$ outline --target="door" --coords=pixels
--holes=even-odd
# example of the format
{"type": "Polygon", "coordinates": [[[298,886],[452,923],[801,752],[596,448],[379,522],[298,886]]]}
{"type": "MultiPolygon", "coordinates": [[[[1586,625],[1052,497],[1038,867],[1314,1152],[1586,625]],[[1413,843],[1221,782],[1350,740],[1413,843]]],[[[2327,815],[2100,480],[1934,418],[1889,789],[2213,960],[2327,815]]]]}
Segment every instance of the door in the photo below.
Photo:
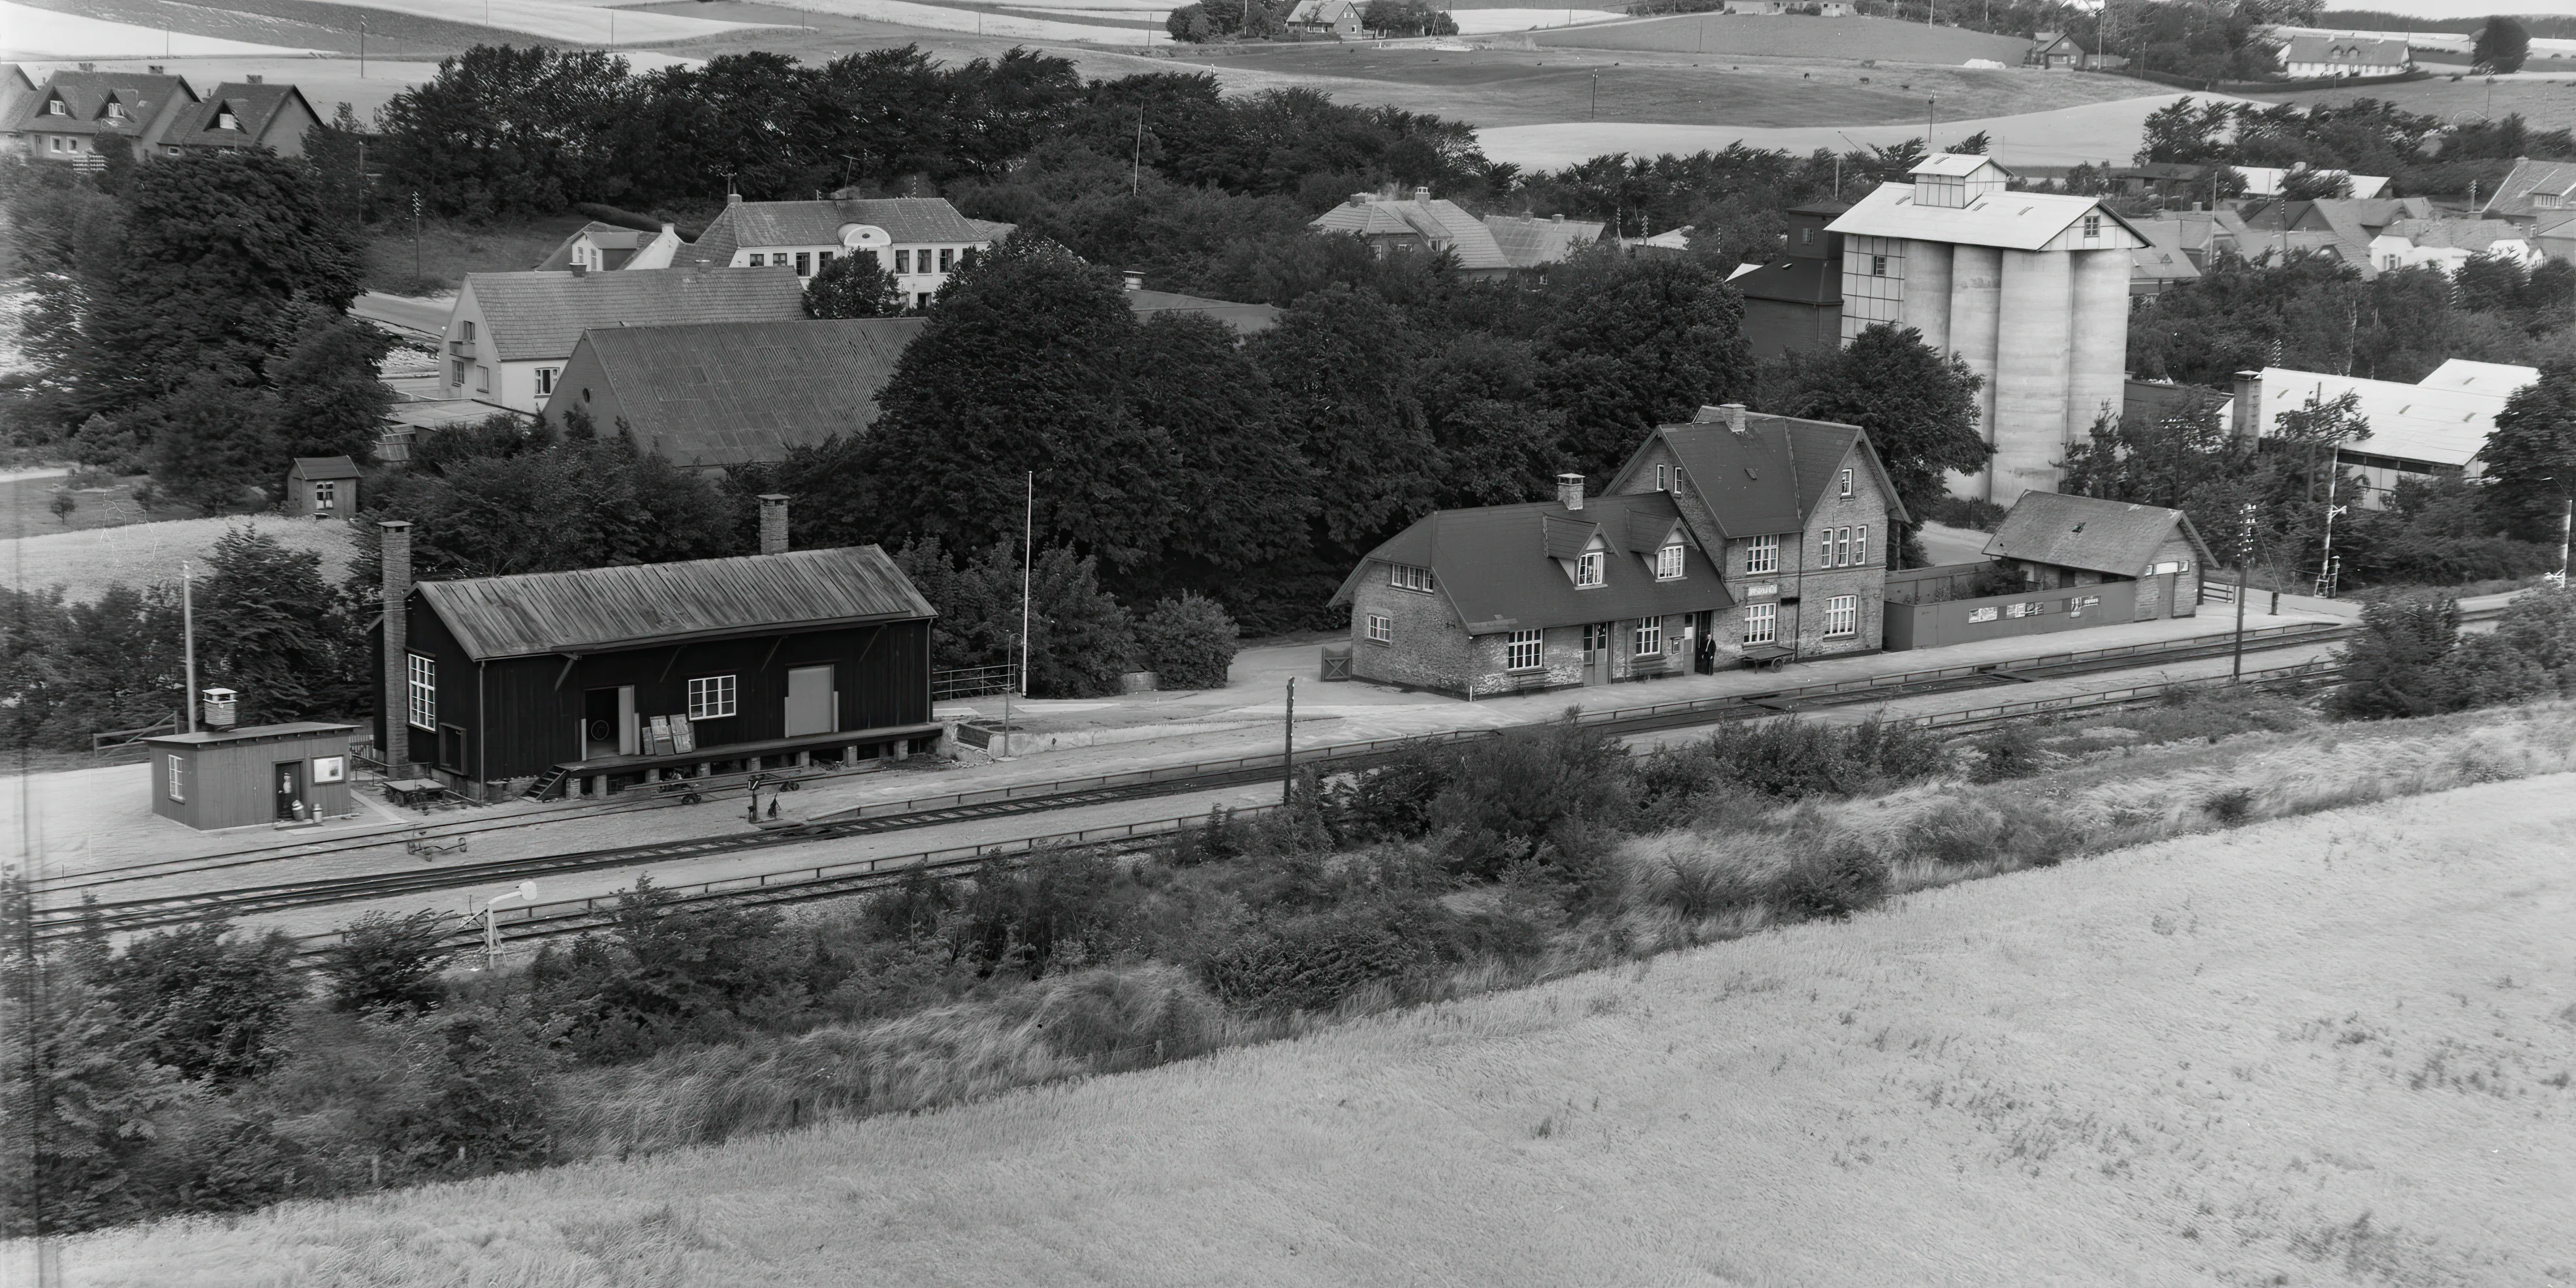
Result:
{"type": "Polygon", "coordinates": [[[2185,610],[2186,606],[2178,602],[2176,596],[2178,573],[2169,571],[2156,574],[2155,579],[2158,587],[2159,601],[2163,608],[2163,616],[2180,617],[2193,615],[2185,610]]]}
{"type": "Polygon", "coordinates": [[[465,773],[465,744],[466,731],[462,727],[449,724],[441,724],[438,735],[438,767],[456,773],[465,773]]]}
{"type": "Polygon", "coordinates": [[[1584,664],[1584,684],[1608,684],[1611,680],[1611,654],[1610,647],[1611,625],[1605,622],[1583,626],[1584,664]]]}
{"type": "Polygon", "coordinates": [[[273,777],[275,784],[275,818],[280,821],[296,821],[304,818],[304,763],[300,761],[275,762],[273,777]]]}
{"type": "Polygon", "coordinates": [[[625,696],[630,690],[615,687],[590,689],[584,692],[580,737],[581,759],[587,759],[624,754],[625,730],[630,723],[623,718],[625,696]]]}
{"type": "Polygon", "coordinates": [[[837,703],[834,690],[835,668],[830,665],[796,667],[789,670],[784,731],[787,737],[836,732],[837,703]]]}

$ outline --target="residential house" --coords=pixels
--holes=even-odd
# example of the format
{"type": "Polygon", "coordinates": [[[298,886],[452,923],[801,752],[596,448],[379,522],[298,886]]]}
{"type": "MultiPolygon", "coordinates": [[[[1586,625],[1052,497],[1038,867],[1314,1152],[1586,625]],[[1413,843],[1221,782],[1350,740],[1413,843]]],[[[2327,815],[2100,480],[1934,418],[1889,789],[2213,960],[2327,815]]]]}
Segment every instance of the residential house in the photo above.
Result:
{"type": "Polygon", "coordinates": [[[892,273],[908,307],[923,308],[963,262],[1009,232],[1011,225],[967,220],[945,198],[836,198],[819,201],[746,202],[730,194],[727,205],[692,245],[675,255],[675,263],[717,267],[792,267],[796,280],[806,280],[836,256],[862,252],[873,254],[881,267],[892,273]]]}
{"type": "Polygon", "coordinates": [[[15,121],[20,108],[37,93],[37,86],[19,63],[0,64],[0,126],[15,121]]]}
{"type": "Polygon", "coordinates": [[[1785,212],[1788,228],[1780,255],[1763,263],[1739,265],[1729,278],[1744,299],[1742,332],[1757,357],[1767,358],[1790,352],[1830,351],[1842,342],[1843,236],[1827,226],[1849,208],[1842,202],[1820,202],[1791,208],[1785,212]]]}
{"type": "Polygon", "coordinates": [[[201,100],[181,106],[156,144],[162,156],[177,157],[196,151],[266,150],[281,156],[302,156],[308,131],[322,120],[294,84],[271,85],[255,74],[244,81],[223,83],[201,100]]]}
{"type": "Polygon", "coordinates": [[[1597,221],[1568,220],[1561,213],[1542,220],[1532,216],[1486,215],[1482,220],[1511,266],[1516,269],[1537,269],[1564,261],[1599,241],[1606,225],[1597,221]]]}
{"type": "Polygon", "coordinates": [[[1359,678],[1468,696],[1616,682],[1736,665],[1876,650],[1890,523],[1907,521],[1864,431],[1853,426],[1754,414],[1732,405],[1704,408],[1688,423],[1660,427],[1628,460],[1602,496],[1587,496],[1581,476],[1562,475],[1553,501],[1433,512],[1370,552],[1347,578],[1333,600],[1353,612],[1352,673],[1359,678]]]}
{"type": "Polygon", "coordinates": [[[599,433],[623,432],[638,446],[679,465],[705,469],[784,459],[788,449],[861,434],[875,418],[875,394],[890,378],[905,347],[927,324],[927,318],[915,316],[840,320],[776,320],[591,327],[579,338],[543,408],[549,420],[560,426],[585,417],[599,433]]]}
{"type": "Polygon", "coordinates": [[[1299,0],[1286,19],[1286,28],[1293,33],[1310,36],[1326,36],[1345,40],[1362,38],[1364,34],[1364,9],[1350,0],[1299,0]]]}
{"type": "Polygon", "coordinates": [[[2195,268],[2205,271],[2216,257],[2232,253],[2257,253],[2244,250],[2257,239],[2236,211],[2225,208],[2202,211],[2170,211],[2130,221],[2144,237],[2155,245],[2179,250],[2195,268]]]}
{"type": "Polygon", "coordinates": [[[51,73],[44,85],[22,98],[5,131],[27,158],[92,167],[104,164],[102,148],[157,145],[181,108],[198,100],[196,94],[180,76],[82,70],[51,73]]]}
{"type": "Polygon", "coordinates": [[[2410,48],[2404,39],[2370,39],[2346,35],[2292,35],[2283,44],[2280,54],[2285,74],[2293,78],[2365,77],[2403,74],[2413,68],[2410,48]]]}
{"type": "Polygon", "coordinates": [[[2123,195],[2131,198],[2152,197],[2166,205],[2194,209],[2205,205],[2214,206],[2219,199],[2216,181],[2220,166],[2179,163],[2147,163],[2113,170],[2110,176],[2123,195]]]}
{"type": "Polygon", "coordinates": [[[2336,445],[2335,457],[2354,505],[2386,509],[2390,495],[2403,480],[2456,476],[2475,478],[2482,472],[2478,456],[2511,394],[2538,378],[2537,368],[2452,360],[2417,384],[2277,368],[2238,374],[2230,424],[2236,436],[2269,442],[2282,414],[2352,394],[2368,429],[2363,437],[2336,445]]]}
{"type": "Polygon", "coordinates": [[[2527,225],[2543,222],[2562,223],[2561,212],[2576,212],[2576,161],[2539,161],[2520,158],[2478,212],[2482,218],[2501,219],[2527,225]]]}
{"type": "Polygon", "coordinates": [[[2375,267],[2384,272],[2409,267],[2434,267],[2453,275],[2473,256],[2484,255],[2506,258],[2528,270],[2544,258],[2520,225],[2497,219],[2409,219],[2392,222],[2370,245],[2370,256],[2375,267]]]}
{"type": "Polygon", "coordinates": [[[2524,225],[2533,248],[2545,258],[2562,262],[2576,261],[2576,213],[2554,212],[2542,218],[2524,225]]]}
{"type": "Polygon", "coordinates": [[[656,233],[592,220],[567,238],[536,266],[533,271],[567,271],[578,265],[591,272],[670,268],[683,243],[674,225],[664,222],[656,233]]]}
{"type": "Polygon", "coordinates": [[[2249,257],[2290,254],[2306,251],[2327,253],[2357,268],[2366,279],[2375,277],[2381,266],[2372,253],[2372,243],[2393,224],[2409,220],[2428,220],[2434,214],[2427,199],[2418,197],[2401,198],[2289,200],[2274,198],[2244,202],[2237,211],[2245,227],[2238,252],[2249,257]]]}
{"type": "Polygon", "coordinates": [[[1429,187],[1416,187],[1409,199],[1386,193],[1357,193],[1308,224],[1316,233],[1358,235],[1382,256],[1397,251],[1450,252],[1455,256],[1461,276],[1475,280],[1506,277],[1514,267],[1489,228],[1453,202],[1433,198],[1429,187]]]}
{"type": "Polygon", "coordinates": [[[472,273],[456,297],[443,336],[447,396],[533,414],[546,403],[582,334],[590,329],[700,322],[759,322],[803,319],[802,283],[784,267],[590,273],[577,264],[571,272],[472,273]]]}
{"type": "Polygon", "coordinates": [[[350,457],[343,455],[326,457],[295,458],[288,473],[282,500],[283,512],[291,516],[321,519],[346,519],[354,516],[359,508],[360,469],[350,457]]]}
{"type": "Polygon", "coordinates": [[[2183,245],[2185,229],[2179,221],[2138,220],[2133,224],[2150,244],[2131,251],[2132,269],[2129,289],[2133,297],[2152,299],[2174,283],[2198,279],[2202,272],[2183,245]]]}
{"type": "Polygon", "coordinates": [[[2058,31],[2046,31],[2035,34],[2031,48],[2024,54],[2024,65],[2049,70],[2108,70],[2125,66],[2129,60],[2126,56],[2101,51],[2069,33],[2058,31]]]}

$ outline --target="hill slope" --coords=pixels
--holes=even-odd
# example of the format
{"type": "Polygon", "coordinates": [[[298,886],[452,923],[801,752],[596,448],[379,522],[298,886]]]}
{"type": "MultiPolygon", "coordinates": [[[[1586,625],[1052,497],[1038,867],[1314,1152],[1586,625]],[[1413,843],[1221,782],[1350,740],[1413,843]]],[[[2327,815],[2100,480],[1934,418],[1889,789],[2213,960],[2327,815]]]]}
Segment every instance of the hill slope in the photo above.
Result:
{"type": "Polygon", "coordinates": [[[852,1282],[1118,1284],[2540,1284],[2576,1275],[2576,1069],[2576,776],[2561,774],[2279,822],[1916,895],[1848,924],[1811,924],[1559,984],[1355,1024],[1320,1036],[915,1118],[885,1119],[665,1156],[83,1240],[66,1254],[70,1284],[838,1284],[852,1282]]]}

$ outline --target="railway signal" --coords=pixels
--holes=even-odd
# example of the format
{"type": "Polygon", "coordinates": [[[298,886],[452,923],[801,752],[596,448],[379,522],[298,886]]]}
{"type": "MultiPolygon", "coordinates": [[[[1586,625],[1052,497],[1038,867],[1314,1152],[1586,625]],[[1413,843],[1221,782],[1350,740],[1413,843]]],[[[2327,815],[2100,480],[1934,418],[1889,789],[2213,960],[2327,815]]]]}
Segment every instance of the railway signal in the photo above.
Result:
{"type": "Polygon", "coordinates": [[[483,966],[487,970],[494,968],[500,959],[502,948],[494,909],[502,902],[516,900],[524,904],[533,902],[536,894],[536,883],[531,880],[524,880],[514,890],[486,899],[483,913],[484,925],[483,966]]]}

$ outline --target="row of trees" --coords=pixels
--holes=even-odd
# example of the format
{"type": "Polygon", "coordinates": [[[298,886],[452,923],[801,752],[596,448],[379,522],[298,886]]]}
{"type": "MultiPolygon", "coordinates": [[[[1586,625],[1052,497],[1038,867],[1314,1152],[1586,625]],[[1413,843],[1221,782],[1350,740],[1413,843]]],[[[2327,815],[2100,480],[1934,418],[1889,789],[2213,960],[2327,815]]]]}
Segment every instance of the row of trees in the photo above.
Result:
{"type": "MultiPolygon", "coordinates": [[[[1214,3],[1193,3],[1176,8],[1167,15],[1165,30],[1176,42],[1199,43],[1215,39],[1274,38],[1286,33],[1295,0],[1263,0],[1259,3],[1231,4],[1218,0],[1214,3]]],[[[1422,0],[1368,0],[1360,15],[1363,29],[1381,36],[1402,37],[1453,35],[1459,30],[1453,18],[1444,10],[1422,0]]]]}
{"type": "MultiPolygon", "coordinates": [[[[2538,130],[2516,113],[2500,119],[2450,122],[2437,115],[2411,112],[2383,99],[2361,98],[2342,103],[2265,104],[2185,97],[2148,115],[2137,161],[2238,165],[2389,176],[2391,195],[2464,194],[2472,187],[2490,194],[2517,158],[2576,158],[2576,139],[2568,129],[2538,130]]],[[[2293,198],[2341,196],[2340,188],[2319,186],[2291,191],[2293,198]]]]}

